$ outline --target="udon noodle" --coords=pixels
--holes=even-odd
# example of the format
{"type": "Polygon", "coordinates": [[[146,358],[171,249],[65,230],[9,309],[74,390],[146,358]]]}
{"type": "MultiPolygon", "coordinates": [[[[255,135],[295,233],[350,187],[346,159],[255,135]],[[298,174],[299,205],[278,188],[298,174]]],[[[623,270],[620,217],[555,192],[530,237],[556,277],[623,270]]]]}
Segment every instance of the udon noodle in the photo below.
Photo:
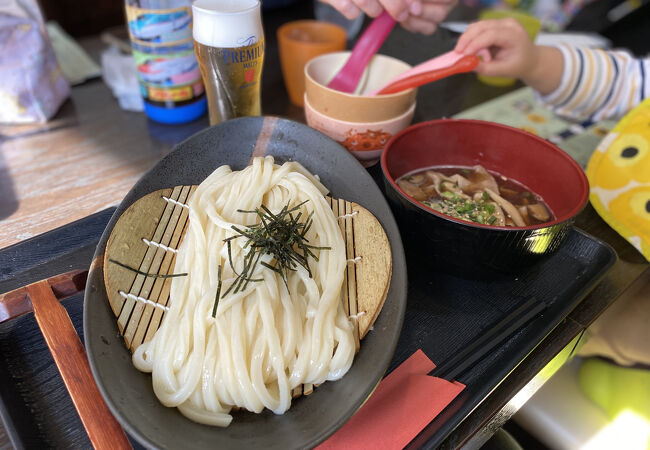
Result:
{"type": "MultiPolygon", "coordinates": [[[[183,277],[174,278],[171,285],[169,310],[154,337],[137,348],[133,356],[133,363],[140,371],[151,372],[154,393],[165,406],[178,408],[182,414],[198,423],[227,427],[233,418],[229,413],[234,405],[257,413],[266,408],[280,415],[290,407],[293,388],[306,383],[316,384],[341,378],[351,366],[355,350],[352,326],[341,301],[341,291],[346,263],[344,244],[337,221],[325,198],[326,188],[301,165],[294,162],[276,165],[271,157],[253,159],[253,164],[240,171],[233,171],[227,166],[221,166],[199,185],[188,203],[190,223],[176,258],[175,273],[188,273],[183,277]],[[218,283],[218,266],[222,267],[221,279],[225,289],[238,277],[230,266],[224,239],[234,235],[232,224],[242,229],[258,221],[257,215],[244,213],[237,210],[253,210],[263,204],[276,213],[286,205],[296,205],[306,201],[300,208],[304,218],[313,210],[313,223],[306,235],[310,244],[331,249],[315,251],[319,260],[309,259],[312,276],[300,265],[288,275],[286,285],[280,274],[258,263],[252,278],[262,278],[263,282],[250,282],[243,291],[222,296],[214,318],[212,314],[218,283]]],[[[231,240],[231,259],[237,272],[241,271],[245,254],[245,239],[231,240]]],[[[262,261],[271,262],[272,255],[261,256],[262,261]]]]}

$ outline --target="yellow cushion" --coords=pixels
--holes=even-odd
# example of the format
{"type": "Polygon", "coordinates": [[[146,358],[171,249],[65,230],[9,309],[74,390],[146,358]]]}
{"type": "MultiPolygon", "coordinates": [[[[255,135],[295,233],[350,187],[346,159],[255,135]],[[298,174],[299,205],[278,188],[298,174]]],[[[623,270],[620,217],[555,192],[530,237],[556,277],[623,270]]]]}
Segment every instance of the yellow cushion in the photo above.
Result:
{"type": "Polygon", "coordinates": [[[599,145],[589,161],[586,172],[591,186],[590,200],[595,209],[606,222],[640,251],[646,259],[650,261],[650,99],[646,99],[637,107],[625,116],[603,140],[599,145]]]}

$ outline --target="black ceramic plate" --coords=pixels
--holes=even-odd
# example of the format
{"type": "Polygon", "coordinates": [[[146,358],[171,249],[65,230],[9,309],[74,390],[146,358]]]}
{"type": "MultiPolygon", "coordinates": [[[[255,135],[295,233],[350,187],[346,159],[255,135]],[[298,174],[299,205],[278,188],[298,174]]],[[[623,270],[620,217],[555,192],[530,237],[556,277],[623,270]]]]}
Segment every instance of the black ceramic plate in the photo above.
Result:
{"type": "Polygon", "coordinates": [[[85,342],[91,367],[100,390],[111,410],[126,430],[145,446],[155,448],[250,448],[283,449],[312,447],[321,442],[337,429],[361,406],[383,375],[391,359],[399,337],[405,311],[407,284],[405,258],[399,233],[388,205],[374,181],[363,168],[345,149],[317,131],[296,122],[268,117],[251,117],[233,120],[202,131],[180,144],[137,183],[121,203],[104,232],[95,253],[85,293],[84,308],[84,326],[85,342]],[[116,321],[106,297],[101,262],[108,237],[117,219],[127,207],[140,197],[155,190],[185,184],[198,184],[220,165],[229,164],[235,171],[245,167],[253,155],[271,155],[280,163],[289,160],[298,161],[319,177],[335,197],[357,202],[372,212],[382,224],[390,241],[393,260],[393,273],[387,298],[373,329],[365,338],[349,372],[340,381],[324,383],[309,396],[295,400],[287,413],[279,417],[268,411],[258,414],[245,412],[235,413],[233,423],[227,428],[210,427],[191,422],[174,409],[162,406],[153,393],[150,374],[141,373],[132,366],[130,355],[117,330],[116,321]]]}

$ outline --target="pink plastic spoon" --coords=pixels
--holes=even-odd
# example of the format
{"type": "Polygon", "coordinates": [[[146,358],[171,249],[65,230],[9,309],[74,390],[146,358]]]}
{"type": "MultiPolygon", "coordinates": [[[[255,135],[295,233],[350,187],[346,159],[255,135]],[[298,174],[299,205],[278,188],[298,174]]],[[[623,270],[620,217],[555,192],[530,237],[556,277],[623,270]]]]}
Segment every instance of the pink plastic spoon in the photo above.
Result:
{"type": "Polygon", "coordinates": [[[375,18],[364,32],[354,46],[350,56],[343,67],[327,85],[329,88],[348,93],[354,92],[369,61],[377,52],[395,25],[395,20],[385,11],[375,18]]]}
{"type": "Polygon", "coordinates": [[[367,94],[369,96],[391,94],[422,85],[456,74],[472,71],[478,64],[480,60],[478,56],[474,55],[465,55],[454,52],[449,52],[420,64],[394,78],[381,88],[367,94]]]}

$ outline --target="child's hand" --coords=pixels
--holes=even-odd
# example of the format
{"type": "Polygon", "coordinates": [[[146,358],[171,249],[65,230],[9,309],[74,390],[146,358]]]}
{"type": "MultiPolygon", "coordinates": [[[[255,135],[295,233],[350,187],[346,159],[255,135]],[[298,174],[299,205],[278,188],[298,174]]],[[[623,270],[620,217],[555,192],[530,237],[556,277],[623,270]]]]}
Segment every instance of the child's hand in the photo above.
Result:
{"type": "Polygon", "coordinates": [[[477,73],[487,76],[497,76],[515,78],[526,78],[529,72],[536,67],[538,58],[537,49],[530,39],[526,31],[515,19],[506,18],[495,20],[485,20],[471,24],[458,40],[455,51],[466,54],[476,54],[481,50],[487,50],[486,54],[476,69],[477,73]]]}
{"type": "Polygon", "coordinates": [[[514,78],[518,78],[544,95],[553,92],[560,84],[564,67],[564,61],[561,52],[556,48],[533,45],[525,29],[515,19],[507,18],[495,20],[485,20],[471,24],[458,40],[455,50],[460,53],[467,54],[477,54],[483,58],[475,70],[481,75],[514,78]]]}

